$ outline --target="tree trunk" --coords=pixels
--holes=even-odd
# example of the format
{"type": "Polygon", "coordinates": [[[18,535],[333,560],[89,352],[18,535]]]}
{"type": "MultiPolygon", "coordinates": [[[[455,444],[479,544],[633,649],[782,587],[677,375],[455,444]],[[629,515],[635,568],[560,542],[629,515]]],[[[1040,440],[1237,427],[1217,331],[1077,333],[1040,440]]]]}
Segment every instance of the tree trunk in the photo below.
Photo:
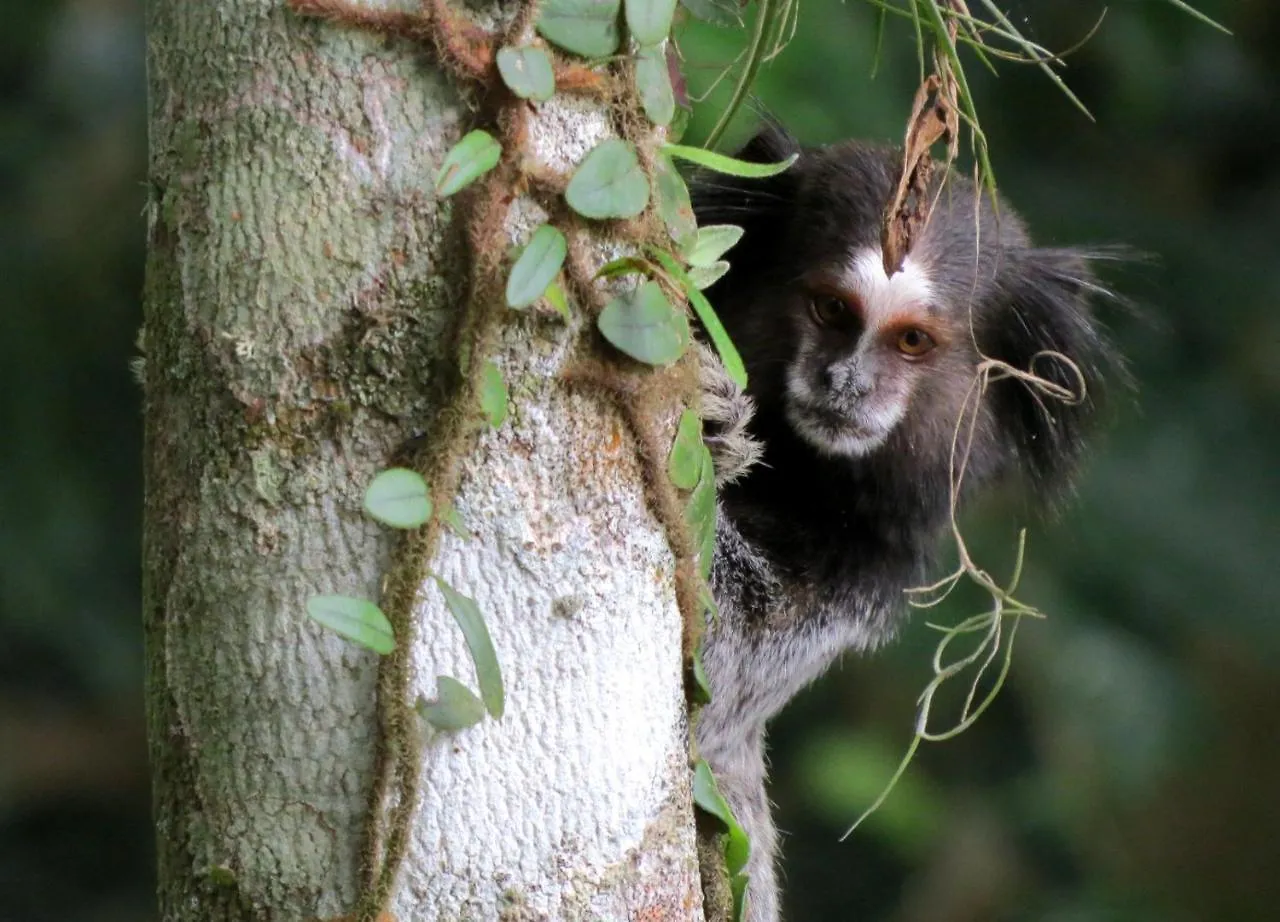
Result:
{"type": "MultiPolygon", "coordinates": [[[[313,594],[339,593],[376,600],[394,538],[362,512],[363,488],[408,438],[440,430],[458,309],[467,297],[466,241],[431,181],[445,153],[467,127],[468,111],[424,47],[295,17],[277,0],[149,0],[151,195],[144,343],[146,404],[145,623],[161,915],[163,920],[322,919],[353,913],[377,747],[376,656],[307,620],[305,604],[313,594]]],[[[567,387],[559,374],[582,338],[583,313],[569,325],[538,312],[507,312],[494,356],[513,395],[511,415],[465,452],[456,507],[473,536],[445,535],[430,566],[484,611],[508,688],[505,716],[423,744],[419,799],[391,909],[396,920],[693,919],[700,903],[689,778],[679,615],[668,539],[646,506],[640,466],[623,419],[606,399],[567,387]]],[[[433,581],[421,582],[409,696],[434,697],[438,674],[476,684],[466,646],[433,581]]],[[[556,99],[534,116],[536,143],[546,158],[570,165],[611,129],[601,109],[556,99]]]]}

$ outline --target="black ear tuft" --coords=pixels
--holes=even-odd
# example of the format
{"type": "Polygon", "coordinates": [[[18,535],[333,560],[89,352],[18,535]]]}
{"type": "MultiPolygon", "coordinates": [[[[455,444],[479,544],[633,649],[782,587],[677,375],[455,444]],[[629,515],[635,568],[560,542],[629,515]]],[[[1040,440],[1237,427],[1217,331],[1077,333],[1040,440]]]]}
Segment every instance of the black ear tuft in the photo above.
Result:
{"type": "Polygon", "coordinates": [[[738,159],[755,163],[778,163],[801,151],[799,143],[785,128],[780,122],[768,115],[763,115],[761,126],[756,133],[734,156],[738,159]]]}
{"type": "Polygon", "coordinates": [[[1090,308],[1091,301],[1110,296],[1089,271],[1086,254],[1070,250],[1033,249],[1005,254],[1006,263],[997,275],[994,310],[986,311],[979,340],[985,355],[1023,371],[1028,371],[1073,393],[1077,399],[1064,401],[1014,377],[994,381],[989,396],[1002,439],[1011,446],[1012,464],[1026,476],[1037,496],[1049,499],[1069,485],[1089,433],[1102,405],[1105,385],[1124,375],[1122,365],[1090,308]]]}
{"type": "MultiPolygon", "coordinates": [[[[700,226],[727,224],[741,226],[745,233],[742,241],[729,252],[727,258],[734,268],[723,282],[717,284],[716,293],[722,296],[733,286],[745,267],[764,268],[755,261],[763,259],[770,264],[777,259],[778,239],[785,236],[795,212],[800,189],[799,173],[804,161],[803,157],[783,173],[767,178],[740,178],[699,168],[689,176],[689,185],[695,215],[700,226]]],[[[777,163],[801,152],[800,144],[776,121],[766,117],[761,128],[751,140],[734,154],[737,159],[758,163],[777,163]]]]}

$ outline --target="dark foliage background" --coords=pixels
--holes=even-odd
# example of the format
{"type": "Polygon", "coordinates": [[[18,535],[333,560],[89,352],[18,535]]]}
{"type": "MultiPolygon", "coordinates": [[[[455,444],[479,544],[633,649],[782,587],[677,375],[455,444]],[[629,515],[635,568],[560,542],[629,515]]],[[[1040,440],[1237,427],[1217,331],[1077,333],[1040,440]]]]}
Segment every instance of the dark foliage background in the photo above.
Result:
{"type": "MultiPolygon", "coordinates": [[[[1280,899],[1280,624],[1274,600],[1280,596],[1280,164],[1280,2],[1200,0],[1236,34],[1222,37],[1156,0],[1117,0],[1094,38],[1070,57],[1069,81],[1098,118],[1089,124],[1032,68],[1004,65],[998,80],[970,68],[1002,190],[1047,242],[1125,243],[1157,257],[1109,276],[1146,314],[1111,318],[1139,384],[1081,486],[1079,502],[1053,523],[1033,520],[1025,595],[1053,616],[1022,627],[1013,675],[997,705],[960,740],[927,748],[887,805],[844,845],[835,839],[880,789],[905,744],[934,636],[917,619],[900,644],[876,658],[851,662],[797,701],[773,731],[774,792],[784,830],[789,919],[903,922],[1243,922],[1274,919],[1280,899]]],[[[0,922],[139,922],[154,919],[139,629],[139,396],[127,370],[140,317],[145,145],[142,25],[139,0],[10,0],[0,38],[0,421],[0,922]]],[[[870,80],[875,18],[866,3],[806,0],[795,42],[762,74],[759,99],[810,144],[852,135],[899,139],[917,74],[909,27],[891,23],[878,76],[870,80]]],[[[1007,0],[1011,16],[1049,48],[1067,48],[1085,34],[1103,7],[1095,1],[1007,0]]],[[[969,522],[982,562],[1003,573],[1025,510],[1009,504],[969,522]]],[[[697,27],[682,36],[693,86],[705,86],[741,42],[741,33],[697,27]]],[[[955,621],[970,611],[959,599],[944,615],[955,621]]]]}

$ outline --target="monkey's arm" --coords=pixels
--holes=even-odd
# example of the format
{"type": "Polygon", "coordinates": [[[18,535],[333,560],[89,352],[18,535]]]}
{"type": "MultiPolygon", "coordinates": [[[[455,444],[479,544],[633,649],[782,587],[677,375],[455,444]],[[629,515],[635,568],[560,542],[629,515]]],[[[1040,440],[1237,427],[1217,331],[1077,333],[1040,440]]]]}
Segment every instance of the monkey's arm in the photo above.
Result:
{"type": "Polygon", "coordinates": [[[704,425],[704,440],[710,450],[715,467],[717,488],[743,477],[762,455],[762,446],[748,433],[748,426],[754,413],[754,402],[729,376],[719,358],[708,345],[697,343],[701,397],[701,414],[704,425]]]}

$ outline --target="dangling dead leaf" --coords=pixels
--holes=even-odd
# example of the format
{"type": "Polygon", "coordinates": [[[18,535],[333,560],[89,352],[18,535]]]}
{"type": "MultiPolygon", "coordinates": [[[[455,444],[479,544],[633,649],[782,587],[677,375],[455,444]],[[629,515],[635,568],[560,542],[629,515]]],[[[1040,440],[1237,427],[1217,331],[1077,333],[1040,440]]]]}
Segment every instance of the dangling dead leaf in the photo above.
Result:
{"type": "MultiPolygon", "coordinates": [[[[882,252],[885,271],[889,277],[899,271],[927,222],[933,204],[929,197],[930,182],[934,168],[931,151],[934,144],[943,140],[947,146],[944,168],[950,166],[958,154],[960,126],[958,84],[949,59],[935,47],[934,56],[934,72],[925,79],[916,93],[904,140],[902,169],[896,191],[885,211],[882,229],[882,252]]],[[[958,33],[958,21],[952,17],[946,25],[953,47],[958,33]]],[[[964,0],[950,0],[949,4],[957,13],[969,16],[964,0]]]]}
{"type": "Polygon", "coordinates": [[[948,144],[946,166],[955,158],[959,128],[959,119],[955,101],[955,82],[935,72],[923,82],[916,94],[904,142],[902,172],[894,195],[886,208],[882,230],[882,250],[885,273],[891,276],[900,270],[928,219],[932,204],[928,194],[934,167],[931,150],[935,142],[944,141],[948,144]]]}

